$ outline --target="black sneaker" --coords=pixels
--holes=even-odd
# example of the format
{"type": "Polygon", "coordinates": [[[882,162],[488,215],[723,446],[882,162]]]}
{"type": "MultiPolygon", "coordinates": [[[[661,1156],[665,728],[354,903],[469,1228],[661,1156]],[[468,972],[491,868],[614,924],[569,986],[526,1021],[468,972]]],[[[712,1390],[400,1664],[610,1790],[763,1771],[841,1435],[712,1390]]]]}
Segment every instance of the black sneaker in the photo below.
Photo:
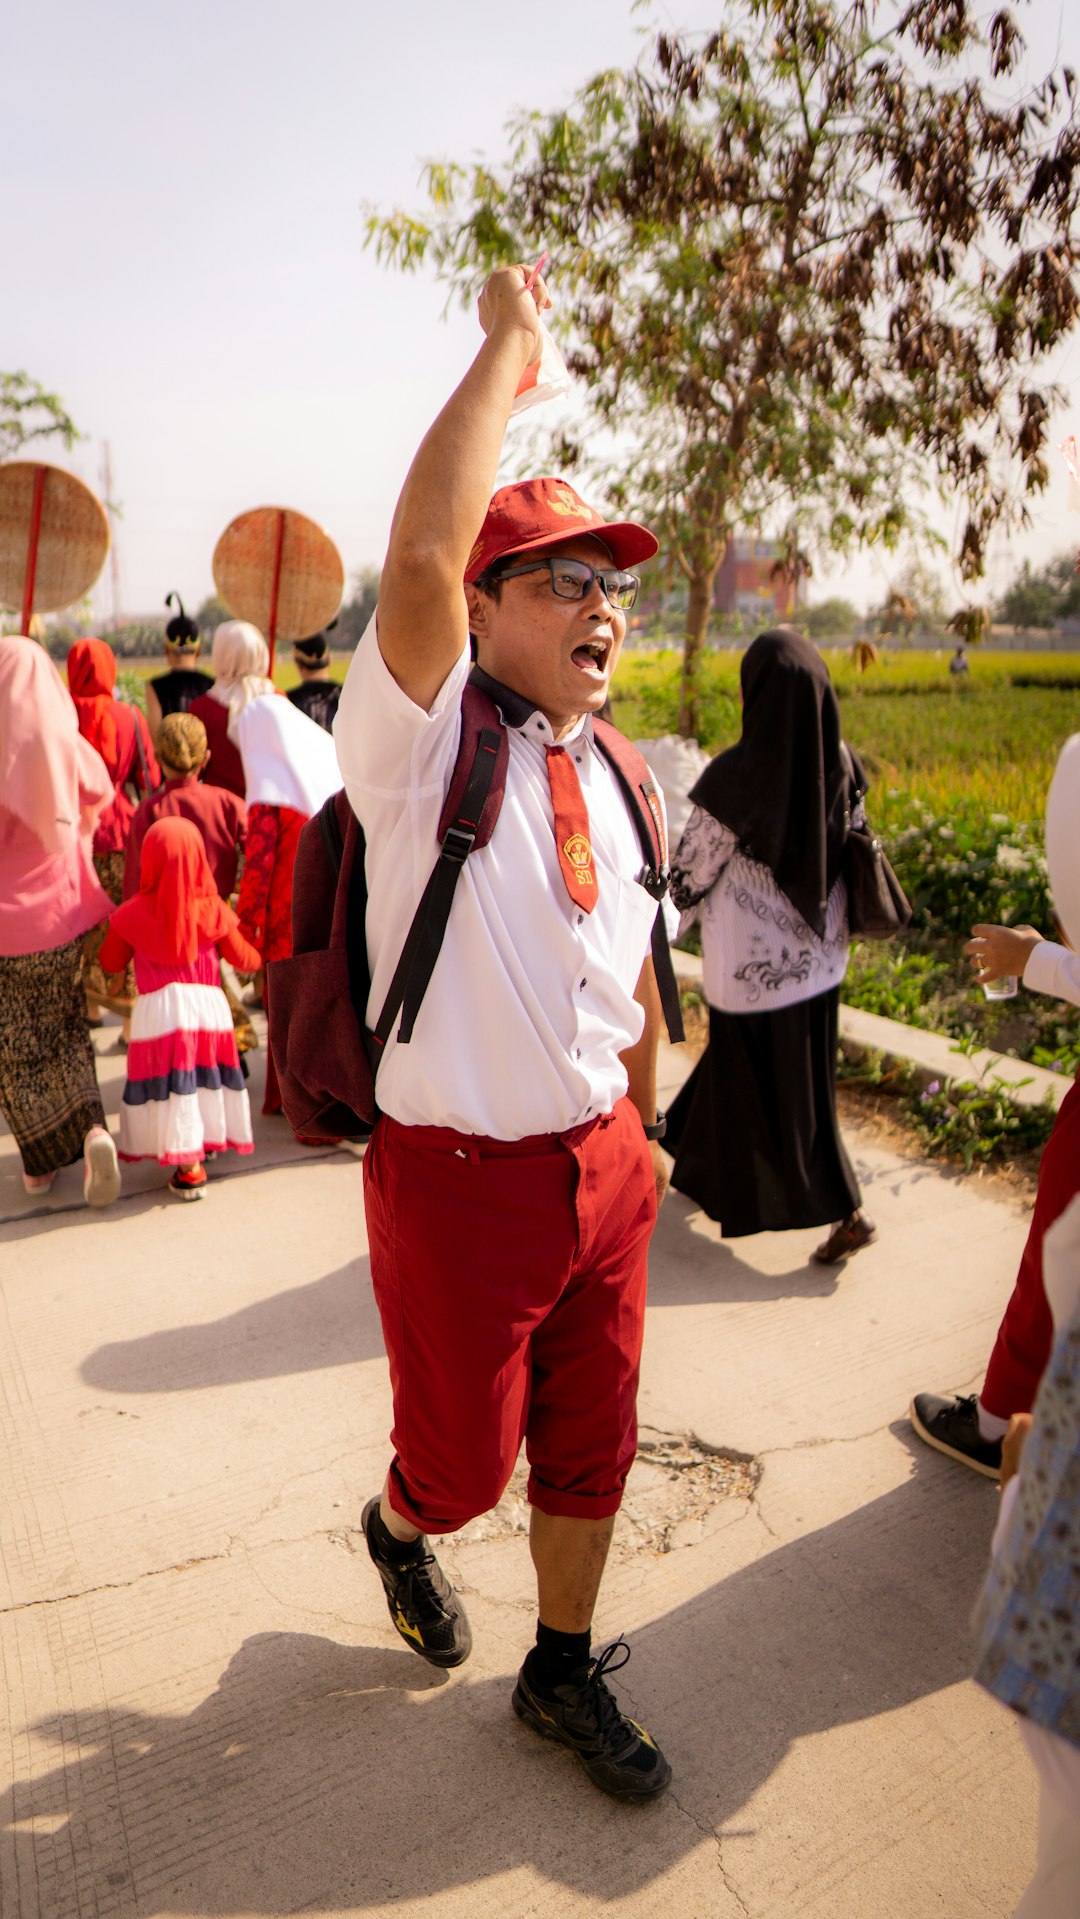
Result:
{"type": "Polygon", "coordinates": [[[471,1628],[460,1600],[443,1573],[423,1534],[417,1539],[413,1553],[403,1561],[382,1557],[370,1531],[372,1517],[379,1512],[379,1497],[371,1499],[362,1512],[361,1523],[372,1561],[379,1573],[385,1592],[391,1619],[405,1643],[431,1663],[442,1668],[456,1667],[466,1660],[472,1648],[471,1628]]]}
{"type": "Polygon", "coordinates": [[[604,1678],[606,1672],[620,1669],[630,1659],[630,1646],[618,1639],[551,1694],[534,1691],[522,1666],[511,1701],[516,1714],[539,1735],[562,1743],[577,1755],[593,1783],[612,1796],[636,1801],[656,1796],[670,1784],[672,1769],[645,1729],[622,1713],[604,1678]],[[612,1658],[621,1649],[623,1658],[612,1658]]]}
{"type": "Polygon", "coordinates": [[[952,1398],[923,1393],[915,1396],[910,1406],[909,1415],[914,1428],[923,1440],[932,1447],[964,1463],[980,1474],[995,1479],[1000,1477],[1002,1450],[1001,1440],[987,1441],[981,1437],[978,1422],[977,1398],[975,1394],[952,1398]]]}

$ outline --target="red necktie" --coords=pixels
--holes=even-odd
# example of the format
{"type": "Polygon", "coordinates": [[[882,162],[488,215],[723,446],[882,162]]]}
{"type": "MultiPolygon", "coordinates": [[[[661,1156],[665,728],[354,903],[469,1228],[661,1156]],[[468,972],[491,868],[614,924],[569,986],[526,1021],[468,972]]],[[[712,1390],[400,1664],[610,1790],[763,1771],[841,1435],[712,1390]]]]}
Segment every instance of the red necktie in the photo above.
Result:
{"type": "Polygon", "coordinates": [[[598,898],[598,886],[589,831],[588,813],[577,773],[570,756],[562,746],[548,746],[546,750],[548,777],[554,812],[554,831],[563,878],[572,901],[585,912],[591,912],[598,898]]]}

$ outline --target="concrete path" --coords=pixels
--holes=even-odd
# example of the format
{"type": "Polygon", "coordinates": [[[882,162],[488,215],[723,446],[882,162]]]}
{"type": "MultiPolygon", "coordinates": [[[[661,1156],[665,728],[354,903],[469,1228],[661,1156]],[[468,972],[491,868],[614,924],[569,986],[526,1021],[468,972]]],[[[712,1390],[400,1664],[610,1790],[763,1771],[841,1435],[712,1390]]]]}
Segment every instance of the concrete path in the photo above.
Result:
{"type": "MultiPolygon", "coordinates": [[[[477,1650],[464,1672],[442,1676],[408,1653],[392,1630],[357,1524],[384,1468],[390,1393],[368,1278],[357,1160],[296,1146],[282,1121],[262,1121],[254,1161],[221,1161],[206,1202],[187,1209],[166,1198],[158,1168],[135,1169],[115,1210],[89,1215],[72,1169],[43,1206],[24,1198],[11,1138],[0,1138],[0,1411],[5,1498],[0,1509],[0,1634],[8,1723],[0,1835],[1,1919],[194,1919],[309,1913],[524,1919],[591,1914],[716,1919],[1005,1919],[1032,1871],[1034,1782],[1010,1719],[972,1684],[969,1622],[995,1513],[995,1488],[914,1441],[903,1415],[912,1391],[977,1385],[1025,1236],[1024,1216],[985,1185],[851,1141],[880,1240],[840,1274],[808,1265],[815,1232],[723,1243],[690,1204],[673,1194],[656,1233],[642,1400],[646,1452],[631,1478],[598,1620],[598,1637],[633,1636],[621,1695],[662,1741],[676,1771],[673,1791],[657,1806],[629,1810],[599,1796],[570,1757],[535,1740],[509,1712],[509,1693],[535,1614],[520,1498],[446,1545],[445,1562],[468,1596],[477,1650]],[[709,1447],[754,1454],[763,1471],[751,1494],[717,1499],[709,1447]]],[[[98,1035],[107,1107],[115,1118],[124,1066],[110,1027],[98,1035]]],[[[684,1068],[667,1056],[668,1092],[684,1068]]]]}

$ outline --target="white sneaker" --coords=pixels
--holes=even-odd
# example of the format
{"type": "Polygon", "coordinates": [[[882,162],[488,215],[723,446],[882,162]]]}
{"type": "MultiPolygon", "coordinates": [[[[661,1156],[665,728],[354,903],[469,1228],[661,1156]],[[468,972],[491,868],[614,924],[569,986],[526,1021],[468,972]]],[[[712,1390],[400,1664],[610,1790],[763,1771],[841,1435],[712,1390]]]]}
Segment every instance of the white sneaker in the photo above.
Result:
{"type": "Polygon", "coordinates": [[[83,1149],[84,1159],[83,1192],[87,1204],[96,1208],[103,1208],[113,1203],[120,1195],[121,1179],[116,1147],[109,1133],[100,1125],[90,1129],[85,1137],[83,1149]]]}

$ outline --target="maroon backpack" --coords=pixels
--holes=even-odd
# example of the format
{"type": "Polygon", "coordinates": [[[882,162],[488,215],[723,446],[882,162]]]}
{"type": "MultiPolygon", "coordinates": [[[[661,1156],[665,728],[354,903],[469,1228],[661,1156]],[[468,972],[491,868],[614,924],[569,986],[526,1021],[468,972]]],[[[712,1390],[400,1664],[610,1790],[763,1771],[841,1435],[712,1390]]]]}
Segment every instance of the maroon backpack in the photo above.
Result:
{"type": "MultiPolygon", "coordinates": [[[[364,834],[343,790],[332,796],[301,831],[294,870],[292,909],[293,956],[269,963],[268,1025],[284,1109],[294,1131],[309,1138],[365,1138],[377,1119],[375,1080],[382,1051],[400,1014],[397,1041],[408,1043],[444,937],[456,885],[467,856],[490,841],[503,801],[509,756],[505,726],[492,694],[470,680],[463,693],[461,740],[438,831],[439,854],[409,930],[391,985],[374,1030],[365,1024],[371,985],[365,926],[367,899],[364,834]]],[[[646,760],[612,724],[594,718],[594,742],[616,774],[636,825],[645,861],[639,879],[658,904],[651,941],[656,976],[671,1040],[685,1037],[661,903],[669,882],[662,806],[646,760]]]]}

